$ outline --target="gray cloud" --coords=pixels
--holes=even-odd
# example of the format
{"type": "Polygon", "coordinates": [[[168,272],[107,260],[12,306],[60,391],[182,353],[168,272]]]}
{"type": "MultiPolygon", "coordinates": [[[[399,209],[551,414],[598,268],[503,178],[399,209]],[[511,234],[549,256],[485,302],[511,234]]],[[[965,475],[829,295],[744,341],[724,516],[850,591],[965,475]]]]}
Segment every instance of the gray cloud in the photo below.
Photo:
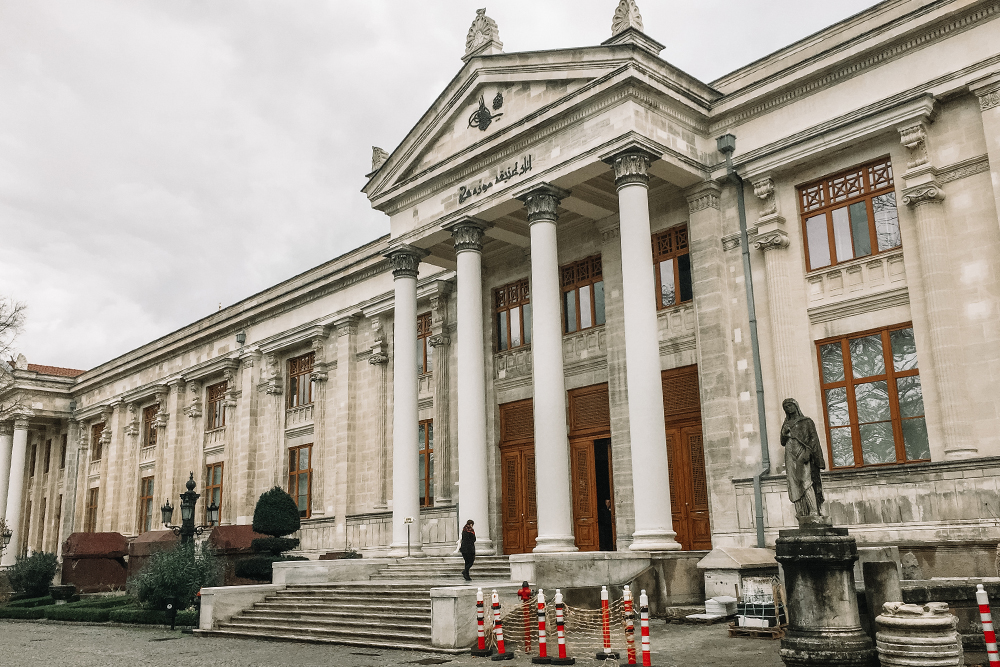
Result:
{"type": "MultiPolygon", "coordinates": [[[[87,369],[385,233],[389,226],[360,193],[373,144],[392,150],[460,68],[466,31],[481,0],[367,1],[77,0],[0,0],[0,292],[29,303],[29,322],[18,346],[32,362],[87,369]]],[[[837,4],[783,0],[703,0],[689,3],[639,0],[647,33],[667,45],[662,57],[703,80],[710,80],[871,5],[870,0],[845,0],[837,4]]],[[[616,0],[507,0],[490,8],[508,52],[597,44],[608,37],[616,0]]]]}

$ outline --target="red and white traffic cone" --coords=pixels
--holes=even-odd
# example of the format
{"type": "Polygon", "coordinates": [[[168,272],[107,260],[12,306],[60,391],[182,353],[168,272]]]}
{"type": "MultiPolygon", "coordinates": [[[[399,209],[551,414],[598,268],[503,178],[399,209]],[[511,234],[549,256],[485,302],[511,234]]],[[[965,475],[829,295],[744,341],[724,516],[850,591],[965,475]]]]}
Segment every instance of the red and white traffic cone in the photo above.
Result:
{"type": "Polygon", "coordinates": [[[486,657],[492,655],[493,649],[486,646],[484,599],[482,590],[480,587],[477,592],[476,610],[477,616],[477,647],[471,651],[472,655],[478,657],[486,657]]]}
{"type": "Polygon", "coordinates": [[[494,617],[494,629],[496,638],[497,650],[497,654],[492,656],[491,660],[495,661],[510,660],[515,657],[513,652],[506,652],[503,634],[503,624],[498,593],[493,589],[491,598],[494,617]]]}
{"type": "Polygon", "coordinates": [[[634,615],[632,595],[629,586],[625,584],[623,594],[626,646],[627,648],[627,665],[636,665],[636,653],[634,639],[634,615]]]}
{"type": "Polygon", "coordinates": [[[988,596],[982,584],[978,584],[976,594],[977,601],[979,608],[983,629],[989,664],[992,667],[1000,664],[1000,660],[995,633],[993,627],[992,618],[988,596]]]}
{"type": "Polygon", "coordinates": [[[602,586],[601,597],[601,620],[602,628],[603,650],[597,653],[595,657],[600,660],[615,659],[616,661],[619,657],[618,652],[612,651],[611,646],[610,618],[609,605],[609,594],[606,586],[602,586]]]}
{"type": "Polygon", "coordinates": [[[522,610],[524,630],[524,641],[525,653],[526,655],[531,653],[531,608],[530,601],[522,601],[522,610]]]}
{"type": "Polygon", "coordinates": [[[547,655],[546,617],[545,606],[545,598],[543,590],[539,589],[537,593],[537,611],[538,633],[538,642],[539,652],[538,656],[532,658],[532,664],[548,664],[552,661],[547,655]]]}
{"type": "Polygon", "coordinates": [[[571,665],[575,664],[575,658],[567,657],[565,639],[565,607],[560,589],[556,589],[555,601],[558,650],[558,657],[551,659],[551,664],[558,665],[571,665]]]}
{"type": "Polygon", "coordinates": [[[649,621],[648,598],[645,590],[641,590],[640,597],[640,616],[642,661],[643,667],[652,667],[649,631],[649,621]]]}

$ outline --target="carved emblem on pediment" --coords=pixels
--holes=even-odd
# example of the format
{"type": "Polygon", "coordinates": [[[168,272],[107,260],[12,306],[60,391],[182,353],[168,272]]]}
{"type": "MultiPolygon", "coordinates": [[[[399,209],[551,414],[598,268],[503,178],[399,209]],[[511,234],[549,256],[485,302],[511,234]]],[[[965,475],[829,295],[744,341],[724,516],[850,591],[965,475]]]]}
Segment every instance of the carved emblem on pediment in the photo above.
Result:
{"type": "Polygon", "coordinates": [[[643,25],[642,18],[635,0],[621,0],[614,14],[612,26],[612,36],[615,36],[630,28],[634,28],[643,32],[643,25]]]}
{"type": "Polygon", "coordinates": [[[466,57],[490,42],[496,42],[501,48],[503,44],[499,42],[499,32],[497,23],[485,14],[487,8],[477,9],[477,14],[468,32],[466,44],[466,57]]]}
{"type": "MultiPolygon", "coordinates": [[[[482,94],[479,100],[479,105],[477,110],[473,112],[469,119],[469,127],[477,127],[482,131],[486,131],[493,121],[503,115],[502,113],[492,113],[485,103],[485,98],[482,94]]],[[[497,110],[502,107],[503,101],[503,97],[499,91],[493,101],[493,109],[497,110]]]]}

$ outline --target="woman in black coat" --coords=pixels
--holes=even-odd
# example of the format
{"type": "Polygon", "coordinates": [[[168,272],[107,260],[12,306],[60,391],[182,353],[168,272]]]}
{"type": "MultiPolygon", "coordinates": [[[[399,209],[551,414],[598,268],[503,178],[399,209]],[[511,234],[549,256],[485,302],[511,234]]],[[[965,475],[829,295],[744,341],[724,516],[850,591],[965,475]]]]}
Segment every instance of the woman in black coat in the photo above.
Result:
{"type": "Polygon", "coordinates": [[[475,545],[476,537],[474,529],[474,521],[469,519],[462,530],[461,543],[459,550],[463,557],[465,562],[465,568],[462,574],[467,581],[471,580],[470,571],[476,557],[475,545]]]}

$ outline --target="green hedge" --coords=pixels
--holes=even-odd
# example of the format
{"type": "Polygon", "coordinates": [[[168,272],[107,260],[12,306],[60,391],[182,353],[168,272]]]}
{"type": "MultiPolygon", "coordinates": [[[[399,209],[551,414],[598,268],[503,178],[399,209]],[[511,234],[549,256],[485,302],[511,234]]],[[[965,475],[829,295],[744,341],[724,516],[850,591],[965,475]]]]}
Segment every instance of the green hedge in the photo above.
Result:
{"type": "Polygon", "coordinates": [[[45,609],[41,608],[35,608],[11,607],[0,607],[0,618],[7,619],[40,619],[44,617],[45,609]]]}
{"type": "Polygon", "coordinates": [[[85,599],[64,606],[83,608],[92,608],[101,609],[119,607],[138,604],[134,597],[126,595],[116,595],[114,596],[103,596],[85,599]]]}
{"type": "Polygon", "coordinates": [[[6,606],[8,608],[31,608],[43,606],[54,605],[56,601],[50,596],[43,596],[41,597],[37,597],[21,599],[9,602],[6,606]]]}
{"type": "MultiPolygon", "coordinates": [[[[145,609],[118,609],[110,612],[109,620],[113,622],[133,624],[162,625],[170,625],[166,611],[145,609]]],[[[175,621],[175,626],[194,626],[196,614],[194,610],[184,610],[177,613],[175,621]]]]}
{"type": "Polygon", "coordinates": [[[43,610],[45,618],[52,620],[97,623],[103,623],[109,621],[109,616],[112,612],[107,609],[80,607],[72,605],[58,605],[60,606],[48,607],[43,610]]]}

